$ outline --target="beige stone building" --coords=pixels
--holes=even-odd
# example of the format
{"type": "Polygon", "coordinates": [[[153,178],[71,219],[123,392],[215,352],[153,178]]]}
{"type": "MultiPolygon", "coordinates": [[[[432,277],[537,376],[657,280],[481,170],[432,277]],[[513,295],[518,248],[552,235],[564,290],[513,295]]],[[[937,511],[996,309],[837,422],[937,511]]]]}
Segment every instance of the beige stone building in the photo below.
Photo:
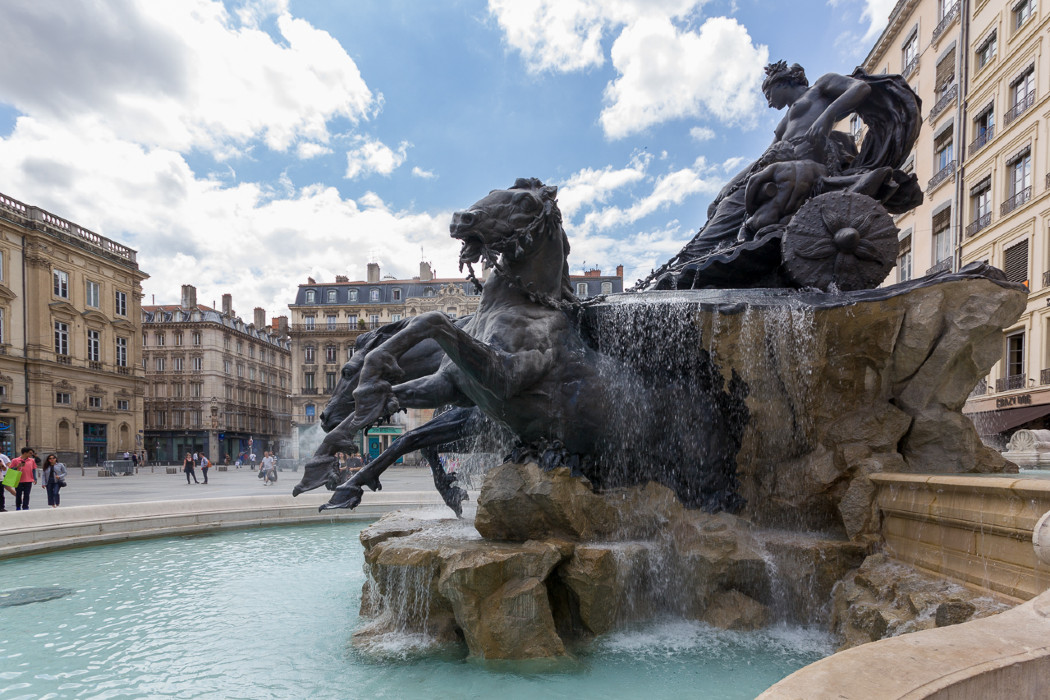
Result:
{"type": "Polygon", "coordinates": [[[180,304],[142,307],[143,364],[148,384],[145,406],[145,446],[151,459],[161,462],[180,462],[187,452],[204,452],[214,463],[222,463],[228,454],[234,463],[241,454],[255,453],[260,461],[264,451],[275,451],[287,457],[291,428],[288,395],[292,377],[288,339],[267,319],[263,308],[255,308],[253,323],[246,323],[233,311],[231,294],[223,295],[221,311],[197,303],[195,287],[183,284],[180,304]]]}
{"type": "MultiPolygon", "coordinates": [[[[1045,42],[1050,31],[1050,0],[900,0],[892,11],[887,27],[862,66],[871,73],[901,72],[923,100],[924,126],[909,164],[927,190],[924,205],[896,219],[901,235],[901,255],[891,283],[943,269],[957,269],[972,262],[986,261],[1004,270],[1011,280],[1026,283],[1031,291],[1025,315],[1004,335],[1002,359],[972,395],[966,409],[986,439],[1001,442],[1017,427],[1043,427],[1050,410],[1050,292],[1050,176],[1046,166],[1050,153],[1050,63],[1045,42]]],[[[863,139],[864,125],[854,122],[856,134],[863,139]]]]}
{"type": "Polygon", "coordinates": [[[141,282],[149,276],[138,269],[136,251],[44,210],[0,194],[0,450],[11,456],[24,444],[45,455],[53,451],[70,467],[96,463],[142,447],[144,378],[139,353],[141,282]]]}
{"type": "MultiPolygon", "coordinates": [[[[337,383],[342,365],[351,357],[357,336],[371,329],[432,311],[440,311],[454,318],[470,314],[477,310],[480,296],[471,283],[461,278],[435,278],[428,262],[421,262],[419,276],[408,279],[381,278],[379,264],[368,263],[366,281],[351,281],[341,275],[329,284],[311,279],[300,285],[295,302],[289,305],[291,320],[289,328],[293,371],[292,382],[292,409],[297,445],[296,456],[308,456],[324,436],[317,421],[337,383]]],[[[406,413],[395,414],[390,423],[372,428],[359,446],[365,456],[375,456],[400,435],[430,420],[434,411],[411,409],[406,413]]],[[[575,293],[582,298],[623,291],[623,266],[618,266],[616,275],[601,275],[601,269],[570,277],[575,293]]]]}

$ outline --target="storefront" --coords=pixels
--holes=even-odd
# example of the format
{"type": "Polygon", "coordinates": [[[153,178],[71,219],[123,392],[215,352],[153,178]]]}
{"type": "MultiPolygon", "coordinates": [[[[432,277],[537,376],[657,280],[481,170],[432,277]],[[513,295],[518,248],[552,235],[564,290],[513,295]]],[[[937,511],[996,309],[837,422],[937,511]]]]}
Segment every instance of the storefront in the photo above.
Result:
{"type": "MultiPolygon", "coordinates": [[[[366,435],[362,438],[361,451],[367,461],[371,461],[377,457],[389,447],[391,443],[403,434],[405,430],[403,426],[378,426],[368,430],[366,435]]],[[[395,463],[403,465],[403,458],[399,458],[395,463]]]]}

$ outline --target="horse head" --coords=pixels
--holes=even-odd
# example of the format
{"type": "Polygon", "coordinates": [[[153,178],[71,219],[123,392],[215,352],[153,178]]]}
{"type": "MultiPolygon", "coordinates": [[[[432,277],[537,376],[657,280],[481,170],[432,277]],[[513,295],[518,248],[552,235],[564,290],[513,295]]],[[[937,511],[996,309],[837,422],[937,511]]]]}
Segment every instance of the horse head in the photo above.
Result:
{"type": "MultiPolygon", "coordinates": [[[[561,245],[561,255],[568,256],[569,245],[562,226],[562,217],[556,201],[557,187],[545,185],[537,178],[519,178],[511,188],[493,190],[486,196],[465,210],[454,213],[450,227],[451,236],[461,242],[460,267],[484,260],[486,264],[500,271],[502,262],[512,263],[527,257],[545,243],[552,241],[561,245]]],[[[565,290],[571,293],[565,265],[565,290]]]]}

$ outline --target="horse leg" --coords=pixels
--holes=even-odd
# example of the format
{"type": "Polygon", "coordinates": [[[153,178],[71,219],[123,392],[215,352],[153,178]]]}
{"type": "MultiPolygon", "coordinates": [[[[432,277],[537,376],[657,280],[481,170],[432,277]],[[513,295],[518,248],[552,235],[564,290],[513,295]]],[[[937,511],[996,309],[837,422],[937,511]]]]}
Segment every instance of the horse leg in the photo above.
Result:
{"type": "Polygon", "coordinates": [[[445,474],[436,458],[436,446],[471,435],[474,409],[464,407],[443,413],[424,425],[401,436],[392,443],[389,448],[336,489],[329,502],[321,506],[322,510],[337,508],[354,508],[360,502],[365,486],[374,491],[382,488],[378,477],[400,457],[415,450],[423,450],[424,456],[431,465],[435,484],[444,501],[460,517],[462,511],[461,502],[467,499],[467,493],[455,485],[455,476],[445,474]],[[442,477],[439,481],[439,474],[434,467],[435,461],[442,477]],[[432,451],[436,459],[431,460],[428,451],[432,451]]]}

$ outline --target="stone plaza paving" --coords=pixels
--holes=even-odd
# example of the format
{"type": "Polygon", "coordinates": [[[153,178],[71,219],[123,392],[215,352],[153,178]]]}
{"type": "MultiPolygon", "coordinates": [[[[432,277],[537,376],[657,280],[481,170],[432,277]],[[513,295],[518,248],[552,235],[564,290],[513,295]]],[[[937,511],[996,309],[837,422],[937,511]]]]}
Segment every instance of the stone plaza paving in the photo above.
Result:
{"type": "MultiPolygon", "coordinates": [[[[181,469],[175,474],[166,474],[164,466],[148,467],[139,468],[137,475],[98,477],[96,468],[86,468],[82,476],[80,468],[71,468],[67,479],[68,487],[61,491],[61,507],[103,505],[127,503],[272,495],[290,495],[292,488],[301,476],[301,472],[279,471],[277,484],[265,487],[256,472],[246,467],[238,469],[232,466],[225,472],[209,469],[209,484],[187,484],[181,469]]],[[[429,467],[396,467],[388,470],[382,477],[383,494],[435,491],[429,467]]],[[[35,485],[30,496],[30,510],[47,509],[47,498],[43,488],[35,485]]],[[[6,508],[14,512],[14,497],[5,493],[6,508]]],[[[197,469],[197,479],[203,481],[200,469],[197,469]]],[[[323,488],[312,493],[324,493],[323,488]]]]}

